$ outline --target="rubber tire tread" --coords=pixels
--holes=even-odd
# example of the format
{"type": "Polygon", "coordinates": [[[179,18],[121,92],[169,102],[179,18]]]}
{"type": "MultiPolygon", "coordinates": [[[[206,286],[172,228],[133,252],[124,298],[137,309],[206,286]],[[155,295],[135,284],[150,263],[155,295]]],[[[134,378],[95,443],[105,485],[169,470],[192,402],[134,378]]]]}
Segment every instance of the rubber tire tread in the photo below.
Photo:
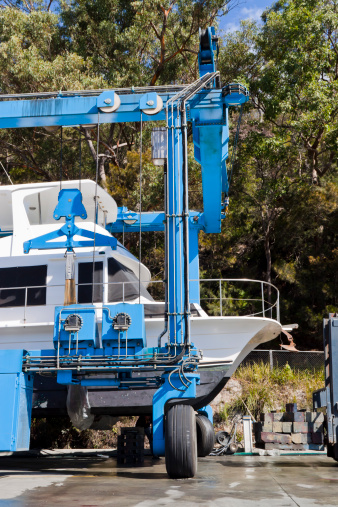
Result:
{"type": "Polygon", "coordinates": [[[229,433],[224,431],[218,431],[215,436],[216,442],[222,446],[228,445],[230,441],[231,438],[229,433]]]}
{"type": "Polygon", "coordinates": [[[201,414],[197,414],[196,417],[197,439],[197,449],[198,457],[204,457],[209,455],[212,451],[214,447],[215,441],[215,434],[213,426],[209,419],[205,416],[201,414]]]}
{"type": "Polygon", "coordinates": [[[165,460],[167,472],[170,478],[191,478],[197,473],[197,436],[195,414],[193,408],[189,405],[174,405],[168,411],[166,415],[165,426],[165,460]]]}

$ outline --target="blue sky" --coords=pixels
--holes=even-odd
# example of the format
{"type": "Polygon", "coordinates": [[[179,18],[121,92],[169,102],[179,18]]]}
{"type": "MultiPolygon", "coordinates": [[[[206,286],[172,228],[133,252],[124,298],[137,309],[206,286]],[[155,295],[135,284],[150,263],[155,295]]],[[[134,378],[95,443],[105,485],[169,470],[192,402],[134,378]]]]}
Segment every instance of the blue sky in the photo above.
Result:
{"type": "MultiPolygon", "coordinates": [[[[238,5],[230,10],[231,11],[220,19],[219,28],[228,32],[237,30],[239,26],[241,20],[250,19],[257,21],[260,21],[260,16],[265,9],[265,8],[271,6],[274,0],[238,0],[238,5]]],[[[233,0],[234,4],[236,3],[236,0],[233,0]]]]}

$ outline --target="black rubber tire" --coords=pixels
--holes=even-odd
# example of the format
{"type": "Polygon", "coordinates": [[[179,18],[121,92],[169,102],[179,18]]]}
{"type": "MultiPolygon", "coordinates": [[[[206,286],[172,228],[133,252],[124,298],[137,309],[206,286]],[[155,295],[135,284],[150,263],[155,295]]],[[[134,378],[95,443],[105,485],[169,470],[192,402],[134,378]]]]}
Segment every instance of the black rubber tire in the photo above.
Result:
{"type": "Polygon", "coordinates": [[[197,451],[198,457],[204,457],[209,455],[212,451],[214,447],[215,441],[215,436],[214,429],[212,424],[207,417],[201,414],[197,414],[196,417],[197,441],[197,451]]]}
{"type": "Polygon", "coordinates": [[[165,426],[165,460],[167,472],[170,478],[191,478],[196,474],[197,468],[197,439],[195,413],[192,407],[188,405],[174,405],[168,411],[166,415],[165,426]]]}
{"type": "Polygon", "coordinates": [[[222,446],[224,446],[228,445],[230,440],[230,436],[228,432],[222,431],[220,431],[216,433],[216,442],[222,446]]]}

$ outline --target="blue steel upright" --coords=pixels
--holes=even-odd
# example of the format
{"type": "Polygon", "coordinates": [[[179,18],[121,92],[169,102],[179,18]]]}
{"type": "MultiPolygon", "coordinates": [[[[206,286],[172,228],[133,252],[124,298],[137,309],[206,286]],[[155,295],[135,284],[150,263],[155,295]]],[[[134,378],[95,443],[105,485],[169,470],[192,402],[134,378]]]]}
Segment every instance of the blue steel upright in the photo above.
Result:
{"type": "Polygon", "coordinates": [[[183,222],[184,218],[183,213],[183,146],[182,141],[181,118],[180,114],[175,110],[169,113],[168,124],[168,184],[167,188],[168,210],[167,224],[169,239],[167,247],[168,251],[168,290],[169,342],[174,345],[183,344],[186,330],[186,325],[184,317],[184,307],[185,287],[184,283],[185,275],[185,269],[183,255],[183,222]]]}
{"type": "Polygon", "coordinates": [[[1,402],[0,419],[0,451],[14,451],[29,450],[33,388],[33,374],[23,373],[22,368],[23,357],[27,352],[23,350],[0,350],[0,398],[1,402]]]}
{"type": "Polygon", "coordinates": [[[329,314],[329,318],[323,320],[323,338],[325,366],[325,388],[313,392],[313,409],[326,408],[327,451],[327,455],[338,461],[338,313],[333,314],[329,314]]]}

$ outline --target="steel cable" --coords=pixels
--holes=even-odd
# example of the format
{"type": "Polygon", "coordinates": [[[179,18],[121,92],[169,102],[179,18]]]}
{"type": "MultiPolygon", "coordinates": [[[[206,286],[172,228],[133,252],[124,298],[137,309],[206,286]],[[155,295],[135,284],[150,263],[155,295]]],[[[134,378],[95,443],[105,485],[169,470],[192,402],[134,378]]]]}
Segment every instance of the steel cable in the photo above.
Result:
{"type": "Polygon", "coordinates": [[[143,133],[142,110],[140,113],[140,157],[139,180],[139,303],[141,303],[141,266],[142,244],[142,147],[143,133]]]}
{"type": "Polygon", "coordinates": [[[81,127],[79,127],[79,189],[81,192],[81,188],[82,170],[82,144],[81,131],[81,127]]]}
{"type": "Polygon", "coordinates": [[[63,128],[61,125],[60,136],[60,165],[59,172],[60,188],[60,192],[62,188],[62,178],[63,170],[62,172],[63,156],[63,128]]]}
{"type": "Polygon", "coordinates": [[[95,251],[96,233],[96,229],[98,214],[97,190],[98,186],[99,161],[99,149],[100,127],[100,114],[98,109],[97,131],[97,135],[96,158],[96,167],[95,188],[95,192],[94,201],[95,205],[94,210],[94,226],[93,249],[93,255],[92,286],[92,303],[94,303],[94,292],[95,284],[94,286],[95,266],[95,251]]]}

